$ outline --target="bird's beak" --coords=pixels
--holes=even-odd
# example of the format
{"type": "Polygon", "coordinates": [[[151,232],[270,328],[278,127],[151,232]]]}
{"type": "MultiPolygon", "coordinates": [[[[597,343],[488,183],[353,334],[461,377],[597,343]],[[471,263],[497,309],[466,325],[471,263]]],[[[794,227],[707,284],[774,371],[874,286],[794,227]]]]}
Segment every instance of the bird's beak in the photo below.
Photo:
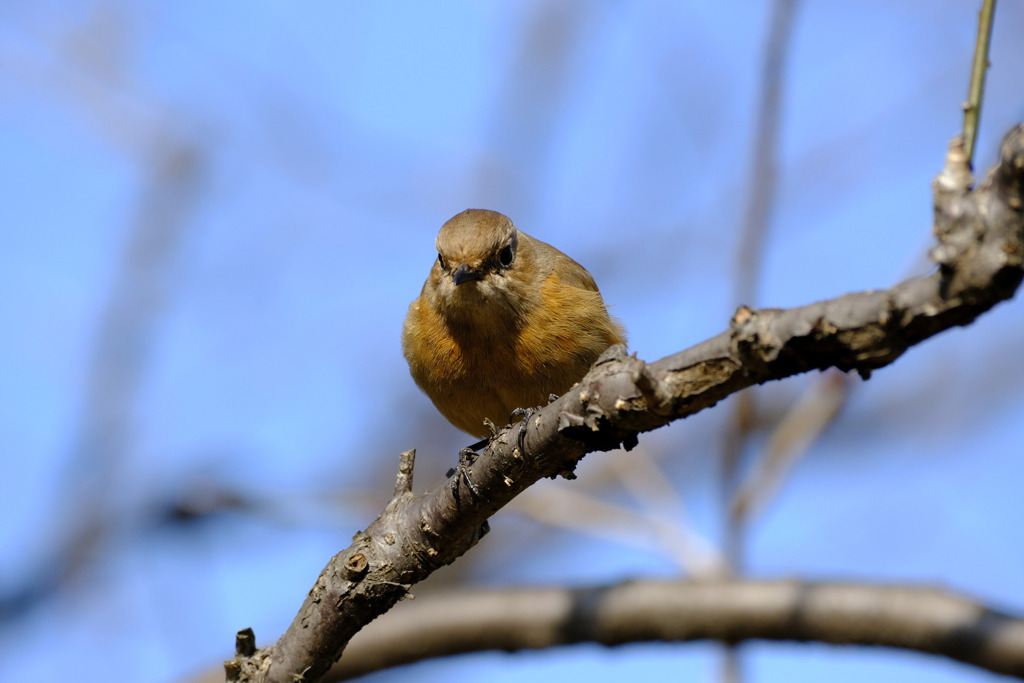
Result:
{"type": "Polygon", "coordinates": [[[465,282],[480,280],[483,276],[480,271],[472,268],[463,263],[456,268],[453,274],[453,283],[457,286],[465,282]]]}

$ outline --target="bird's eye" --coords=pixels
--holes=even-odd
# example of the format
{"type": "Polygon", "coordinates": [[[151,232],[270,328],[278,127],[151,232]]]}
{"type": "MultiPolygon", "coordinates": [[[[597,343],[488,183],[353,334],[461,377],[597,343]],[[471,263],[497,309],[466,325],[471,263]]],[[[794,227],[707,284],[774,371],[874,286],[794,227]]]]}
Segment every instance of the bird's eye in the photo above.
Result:
{"type": "Polygon", "coordinates": [[[445,269],[446,267],[444,260],[440,253],[438,253],[438,263],[442,269],[445,269]]]}
{"type": "Polygon", "coordinates": [[[499,262],[502,267],[508,267],[513,263],[514,253],[511,245],[506,245],[499,253],[499,262]]]}

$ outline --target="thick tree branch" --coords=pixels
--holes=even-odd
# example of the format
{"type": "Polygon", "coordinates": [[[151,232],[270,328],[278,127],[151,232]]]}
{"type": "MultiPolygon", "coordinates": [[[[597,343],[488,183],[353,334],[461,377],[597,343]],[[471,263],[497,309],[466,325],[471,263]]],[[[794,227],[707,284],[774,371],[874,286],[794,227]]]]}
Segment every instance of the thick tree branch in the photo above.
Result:
{"type": "Polygon", "coordinates": [[[491,650],[514,651],[593,642],[608,646],[651,641],[677,642],[713,639],[731,644],[750,639],[821,642],[840,645],[869,645],[903,649],[944,656],[992,671],[1024,678],[1024,621],[982,606],[965,597],[918,586],[815,583],[789,581],[639,581],[587,588],[532,588],[493,590],[460,590],[403,604],[355,637],[344,657],[331,670],[326,679],[338,681],[425,659],[491,650]]]}
{"type": "Polygon", "coordinates": [[[939,267],[933,275],[900,283],[888,290],[861,292],[789,310],[739,308],[727,331],[698,345],[650,364],[624,354],[620,346],[609,350],[578,385],[553,403],[494,436],[473,464],[451,477],[449,486],[419,495],[411,493],[412,454],[403,455],[402,479],[385,511],[325,567],[288,630],[276,644],[249,654],[241,650],[226,666],[229,681],[319,681],[355,633],[406,595],[410,586],[469,550],[486,530],[486,520],[524,489],[542,477],[568,476],[586,453],[636,444],[637,435],[707,408],[740,389],[816,369],[856,370],[865,377],[899,357],[907,348],[950,327],[966,324],[1013,294],[1024,276],[1024,203],[1024,126],[1015,127],[1004,140],[1000,160],[980,187],[974,190],[961,139],[953,142],[943,171],[935,181],[935,232],[939,243],[932,253],[939,267]]]}

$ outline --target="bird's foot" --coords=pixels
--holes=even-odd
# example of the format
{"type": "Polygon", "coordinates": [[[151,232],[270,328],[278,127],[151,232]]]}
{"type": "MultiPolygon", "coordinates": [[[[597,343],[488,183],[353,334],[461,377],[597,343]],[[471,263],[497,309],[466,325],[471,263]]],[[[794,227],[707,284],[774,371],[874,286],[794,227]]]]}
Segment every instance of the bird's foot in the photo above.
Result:
{"type": "MultiPolygon", "coordinates": [[[[530,417],[541,409],[539,408],[516,408],[510,416],[510,420],[514,420],[521,417],[521,421],[517,437],[517,446],[520,454],[525,453],[525,437],[530,417]]],[[[549,402],[558,397],[552,394],[549,398],[549,402]]]]}
{"type": "Polygon", "coordinates": [[[466,448],[460,449],[458,463],[456,467],[448,472],[449,477],[455,475],[451,482],[452,492],[457,501],[459,497],[460,480],[464,482],[475,500],[483,497],[479,487],[472,481],[469,471],[469,467],[474,463],[477,458],[478,454],[475,449],[481,447],[481,444],[486,445],[487,440],[485,440],[466,448]]]}

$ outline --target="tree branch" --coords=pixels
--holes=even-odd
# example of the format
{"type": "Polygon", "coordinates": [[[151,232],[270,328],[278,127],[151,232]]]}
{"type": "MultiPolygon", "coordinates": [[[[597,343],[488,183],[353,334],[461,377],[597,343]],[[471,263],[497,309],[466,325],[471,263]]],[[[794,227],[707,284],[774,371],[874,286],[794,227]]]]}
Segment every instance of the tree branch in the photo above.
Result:
{"type": "Polygon", "coordinates": [[[962,596],[918,586],[727,580],[723,581],[638,581],[586,588],[530,588],[487,590],[460,590],[406,603],[356,636],[344,658],[330,670],[327,680],[338,681],[421,660],[487,650],[515,651],[587,643],[611,646],[648,641],[681,642],[712,639],[732,643],[753,639],[890,647],[939,655],[992,671],[1024,678],[1024,620],[988,608],[962,596]]]}
{"type": "MultiPolygon", "coordinates": [[[[707,408],[742,388],[817,369],[855,370],[865,377],[896,359],[909,347],[948,328],[969,323],[996,304],[1012,296],[1024,275],[1024,199],[1024,126],[1017,126],[1004,138],[1000,161],[976,190],[960,138],[952,143],[943,172],[934,180],[936,248],[931,252],[939,267],[933,275],[900,283],[888,290],[855,293],[793,309],[738,309],[725,333],[648,365],[615,346],[603,355],[580,384],[549,405],[496,434],[471,465],[450,478],[448,486],[418,495],[411,492],[411,482],[403,479],[385,510],[325,567],[288,630],[277,643],[249,655],[243,647],[226,666],[229,681],[319,681],[355,633],[406,595],[410,586],[462,555],[486,532],[486,520],[528,486],[543,477],[571,476],[576,464],[586,453],[636,445],[637,435],[707,408]]],[[[411,477],[412,455],[403,455],[403,477],[411,477]]]]}

